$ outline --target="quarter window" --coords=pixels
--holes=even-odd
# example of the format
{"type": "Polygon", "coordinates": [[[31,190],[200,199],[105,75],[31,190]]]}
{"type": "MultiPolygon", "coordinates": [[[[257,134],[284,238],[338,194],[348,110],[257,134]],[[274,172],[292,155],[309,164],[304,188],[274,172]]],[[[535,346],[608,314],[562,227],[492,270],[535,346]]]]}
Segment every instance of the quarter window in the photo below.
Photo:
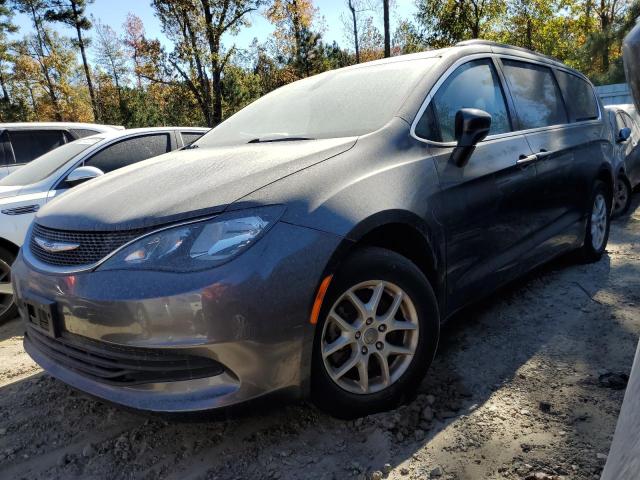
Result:
{"type": "Polygon", "coordinates": [[[170,143],[168,134],[156,134],[154,135],[147,135],[121,141],[102,150],[85,162],[86,165],[93,166],[100,169],[105,173],[157,156],[170,151],[170,143]]]}
{"type": "Polygon", "coordinates": [[[569,111],[572,121],[576,122],[594,119],[598,119],[598,108],[596,98],[593,89],[587,82],[575,75],[560,70],[556,70],[556,74],[558,82],[569,111]]]}
{"type": "Polygon", "coordinates": [[[497,75],[491,60],[486,59],[466,63],[453,72],[438,89],[427,109],[416,126],[415,133],[420,137],[434,141],[447,142],[455,141],[455,115],[461,108],[474,108],[484,110],[492,116],[492,121],[490,134],[504,133],[511,130],[510,121],[503,92],[497,75]]]}
{"type": "Polygon", "coordinates": [[[562,98],[551,69],[546,67],[522,62],[503,59],[504,71],[513,97],[521,128],[530,129],[567,123],[567,117],[562,98]]]}

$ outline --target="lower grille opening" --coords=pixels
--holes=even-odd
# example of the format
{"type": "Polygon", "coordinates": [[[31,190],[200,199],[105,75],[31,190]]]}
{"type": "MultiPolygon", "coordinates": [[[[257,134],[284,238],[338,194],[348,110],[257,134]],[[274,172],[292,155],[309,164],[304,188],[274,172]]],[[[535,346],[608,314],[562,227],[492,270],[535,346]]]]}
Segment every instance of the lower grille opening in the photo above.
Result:
{"type": "Polygon", "coordinates": [[[42,354],[64,367],[103,383],[118,385],[132,385],[145,383],[179,381],[215,376],[224,372],[223,365],[209,358],[152,348],[115,346],[82,338],[76,335],[65,334],[65,337],[51,338],[28,326],[24,341],[29,343],[42,354]]]}

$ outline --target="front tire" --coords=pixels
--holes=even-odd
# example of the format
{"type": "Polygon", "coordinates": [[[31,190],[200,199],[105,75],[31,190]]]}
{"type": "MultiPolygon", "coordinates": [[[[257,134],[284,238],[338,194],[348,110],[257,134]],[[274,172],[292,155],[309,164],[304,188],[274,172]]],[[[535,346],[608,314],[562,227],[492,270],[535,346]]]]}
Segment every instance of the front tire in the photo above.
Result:
{"type": "Polygon", "coordinates": [[[611,210],[611,196],[603,181],[597,180],[594,185],[591,197],[591,207],[588,215],[585,238],[584,244],[580,251],[581,260],[585,263],[592,263],[600,260],[606,249],[610,230],[611,210]]]}
{"type": "Polygon", "coordinates": [[[617,180],[614,193],[613,206],[613,211],[612,216],[615,217],[625,214],[629,209],[631,202],[632,187],[629,181],[625,175],[621,174],[617,180]]]}
{"type": "Polygon", "coordinates": [[[7,249],[0,247],[0,325],[15,318],[18,312],[11,285],[11,266],[15,260],[15,255],[7,249]]]}
{"type": "Polygon", "coordinates": [[[415,391],[434,357],[438,342],[440,321],[435,295],[427,279],[417,266],[401,255],[381,248],[368,247],[359,250],[348,258],[334,278],[323,304],[314,342],[312,376],[312,398],[319,407],[340,418],[353,418],[393,408],[415,391]]]}

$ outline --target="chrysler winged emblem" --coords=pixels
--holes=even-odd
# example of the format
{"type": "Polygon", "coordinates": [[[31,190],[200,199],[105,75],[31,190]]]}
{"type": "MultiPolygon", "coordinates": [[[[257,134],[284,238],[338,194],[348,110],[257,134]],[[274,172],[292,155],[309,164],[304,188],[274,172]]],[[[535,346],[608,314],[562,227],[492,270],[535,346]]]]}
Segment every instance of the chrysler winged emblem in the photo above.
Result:
{"type": "Polygon", "coordinates": [[[38,237],[34,237],[34,240],[39,247],[48,252],[55,253],[70,251],[79,248],[79,244],[75,243],[55,242],[46,240],[38,237]]]}

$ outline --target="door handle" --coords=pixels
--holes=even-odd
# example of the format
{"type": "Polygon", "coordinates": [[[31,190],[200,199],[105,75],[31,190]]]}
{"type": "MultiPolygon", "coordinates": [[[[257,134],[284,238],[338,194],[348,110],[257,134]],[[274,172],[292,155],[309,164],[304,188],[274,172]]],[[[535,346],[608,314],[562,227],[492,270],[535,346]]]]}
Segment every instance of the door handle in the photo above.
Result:
{"type": "Polygon", "coordinates": [[[536,154],[539,160],[541,160],[548,157],[554,153],[555,152],[549,151],[548,151],[545,149],[541,149],[539,153],[537,154],[536,154]]]}
{"type": "Polygon", "coordinates": [[[534,154],[530,155],[520,155],[520,156],[516,163],[518,166],[522,166],[530,164],[536,162],[539,158],[537,154],[534,154]]]}

